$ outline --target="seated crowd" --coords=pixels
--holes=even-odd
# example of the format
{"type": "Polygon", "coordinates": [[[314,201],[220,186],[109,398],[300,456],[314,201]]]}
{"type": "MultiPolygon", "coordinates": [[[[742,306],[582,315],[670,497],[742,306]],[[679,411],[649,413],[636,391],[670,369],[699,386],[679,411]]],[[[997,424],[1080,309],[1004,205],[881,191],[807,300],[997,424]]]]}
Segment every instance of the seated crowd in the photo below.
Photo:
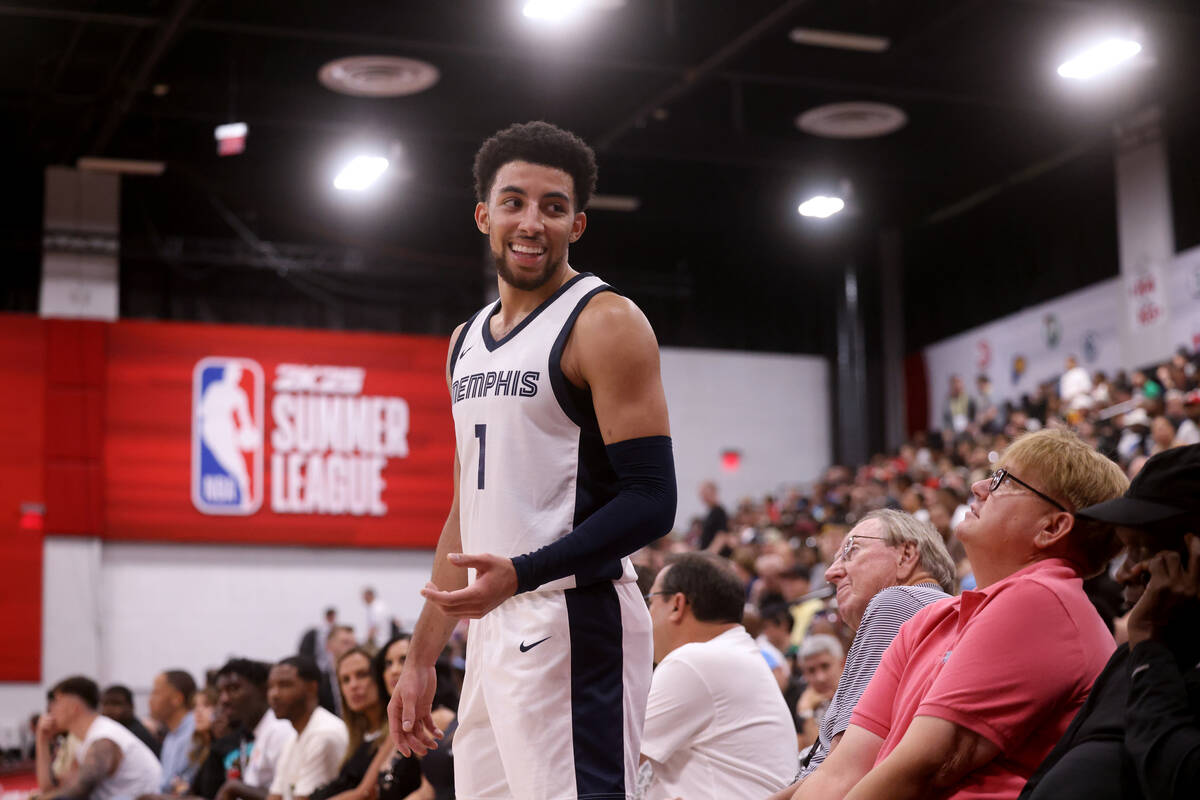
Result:
{"type": "Polygon", "coordinates": [[[325,659],[333,667],[328,675],[307,655],[290,656],[272,664],[236,657],[213,672],[202,690],[185,670],[167,670],[156,676],[149,698],[151,730],[132,713],[132,694],[123,687],[110,687],[102,693],[94,681],[81,675],[63,679],[49,691],[47,712],[36,723],[35,759],[40,798],[74,798],[163,800],[180,797],[214,800],[444,800],[453,796],[452,745],[457,705],[457,686],[450,669],[439,666],[435,718],[446,736],[441,747],[423,758],[399,756],[390,742],[386,706],[403,667],[410,639],[397,634],[373,654],[355,643],[351,629],[333,624],[327,634],[325,659]],[[332,681],[340,716],[322,706],[319,698],[332,681]]]}
{"type": "MultiPolygon", "coordinates": [[[[814,486],[723,509],[713,483],[700,488],[708,515],[634,555],[652,623],[655,663],[642,740],[638,798],[804,800],[886,798],[1195,798],[1200,780],[1200,449],[1186,424],[1200,411],[1196,366],[1183,353],[1161,369],[1136,373],[1128,386],[1074,373],[1019,407],[989,402],[987,380],[967,403],[961,381],[952,383],[947,428],[853,470],[834,466],[814,486]]],[[[219,800],[452,797],[457,672],[470,627],[464,624],[438,677],[435,722],[447,737],[425,757],[400,757],[391,746],[385,706],[404,663],[408,639],[395,637],[372,655],[331,619],[319,660],[300,655],[269,664],[234,658],[199,689],[185,671],[169,670],[156,677],[150,697],[151,731],[137,723],[127,690],[73,677],[56,684],[37,730],[37,771],[43,797],[193,796],[219,800]]]]}

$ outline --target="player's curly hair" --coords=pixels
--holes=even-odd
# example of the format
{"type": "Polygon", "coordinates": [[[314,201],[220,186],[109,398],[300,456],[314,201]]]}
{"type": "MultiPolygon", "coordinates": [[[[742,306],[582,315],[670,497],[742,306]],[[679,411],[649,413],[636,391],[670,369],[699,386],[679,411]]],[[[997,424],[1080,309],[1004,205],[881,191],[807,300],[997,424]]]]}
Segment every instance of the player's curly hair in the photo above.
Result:
{"type": "Polygon", "coordinates": [[[487,139],[476,153],[473,169],[477,201],[486,203],[496,174],[501,167],[513,161],[524,161],[563,170],[572,177],[574,186],[574,204],[577,211],[585,209],[595,190],[597,178],[597,166],[593,150],[577,135],[544,121],[534,121],[511,125],[487,139]]]}

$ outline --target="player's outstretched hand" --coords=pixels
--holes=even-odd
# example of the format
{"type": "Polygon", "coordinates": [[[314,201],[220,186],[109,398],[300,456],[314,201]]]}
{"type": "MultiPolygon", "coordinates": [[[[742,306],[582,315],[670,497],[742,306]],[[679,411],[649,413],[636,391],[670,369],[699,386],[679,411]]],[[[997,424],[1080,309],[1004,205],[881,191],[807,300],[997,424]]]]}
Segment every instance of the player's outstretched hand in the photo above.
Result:
{"type": "Polygon", "coordinates": [[[479,618],[486,614],[516,593],[518,586],[516,571],[510,559],[488,554],[475,555],[452,553],[447,556],[451,563],[460,568],[475,568],[476,579],[466,588],[449,592],[443,591],[429,582],[420,594],[446,614],[454,617],[479,618]]]}
{"type": "Polygon", "coordinates": [[[434,723],[432,717],[432,702],[436,688],[436,674],[434,666],[424,668],[416,667],[404,669],[388,705],[388,720],[392,741],[398,751],[407,758],[414,753],[423,757],[428,751],[437,747],[437,740],[443,737],[443,733],[434,723]]]}
{"type": "Polygon", "coordinates": [[[1194,607],[1200,597],[1200,537],[1189,533],[1185,537],[1189,558],[1186,567],[1178,552],[1162,551],[1134,567],[1134,575],[1147,572],[1150,577],[1144,593],[1132,610],[1128,619],[1128,632],[1130,644],[1135,645],[1141,641],[1160,636],[1175,617],[1194,607]]]}

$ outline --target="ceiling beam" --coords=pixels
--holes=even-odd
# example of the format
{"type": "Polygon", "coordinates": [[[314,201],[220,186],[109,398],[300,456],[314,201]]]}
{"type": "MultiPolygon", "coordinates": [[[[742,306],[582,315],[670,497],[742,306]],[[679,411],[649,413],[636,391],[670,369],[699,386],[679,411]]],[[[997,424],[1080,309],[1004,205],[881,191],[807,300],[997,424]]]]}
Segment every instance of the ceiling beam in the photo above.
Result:
{"type": "Polygon", "coordinates": [[[1106,134],[1085,139],[1059,152],[1021,169],[992,184],[925,216],[921,224],[928,226],[940,224],[963,214],[985,203],[1009,189],[1040,177],[1090,152],[1104,140],[1109,138],[1106,134]]]}
{"type": "Polygon", "coordinates": [[[159,29],[133,79],[127,83],[120,95],[111,106],[109,113],[101,125],[98,133],[87,152],[98,155],[103,153],[109,142],[128,112],[135,98],[145,85],[150,76],[177,37],[184,22],[199,0],[178,0],[171,12],[159,29]]]}
{"type": "Polygon", "coordinates": [[[655,110],[686,95],[706,78],[737,56],[805,4],[808,0],[787,0],[696,66],[686,70],[680,79],[650,97],[608,130],[594,139],[596,150],[606,149],[631,128],[641,123],[655,110]]]}
{"type": "Polygon", "coordinates": [[[1035,103],[1023,98],[1005,97],[987,93],[972,94],[917,86],[893,85],[869,82],[837,80],[827,77],[794,74],[788,75],[734,71],[721,71],[714,73],[714,77],[745,85],[775,86],[841,92],[856,95],[865,94],[946,105],[985,107],[1006,110],[1031,111],[1053,111],[1057,107],[1046,103],[1035,103]]]}
{"type": "Polygon", "coordinates": [[[146,15],[107,13],[62,9],[46,8],[6,3],[0,3],[0,16],[35,19],[42,19],[146,28],[155,27],[163,22],[160,18],[146,15]]]}

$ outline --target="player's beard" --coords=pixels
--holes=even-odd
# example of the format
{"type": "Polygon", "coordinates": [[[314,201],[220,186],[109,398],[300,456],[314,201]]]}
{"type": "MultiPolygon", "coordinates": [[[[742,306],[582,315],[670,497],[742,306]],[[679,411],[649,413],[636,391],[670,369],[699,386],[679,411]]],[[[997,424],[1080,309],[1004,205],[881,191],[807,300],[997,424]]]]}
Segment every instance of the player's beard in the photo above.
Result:
{"type": "Polygon", "coordinates": [[[541,272],[528,277],[517,275],[507,263],[507,248],[498,252],[493,250],[492,254],[499,278],[516,289],[524,291],[536,291],[550,281],[565,261],[565,256],[556,261],[548,259],[546,265],[541,272]]]}

